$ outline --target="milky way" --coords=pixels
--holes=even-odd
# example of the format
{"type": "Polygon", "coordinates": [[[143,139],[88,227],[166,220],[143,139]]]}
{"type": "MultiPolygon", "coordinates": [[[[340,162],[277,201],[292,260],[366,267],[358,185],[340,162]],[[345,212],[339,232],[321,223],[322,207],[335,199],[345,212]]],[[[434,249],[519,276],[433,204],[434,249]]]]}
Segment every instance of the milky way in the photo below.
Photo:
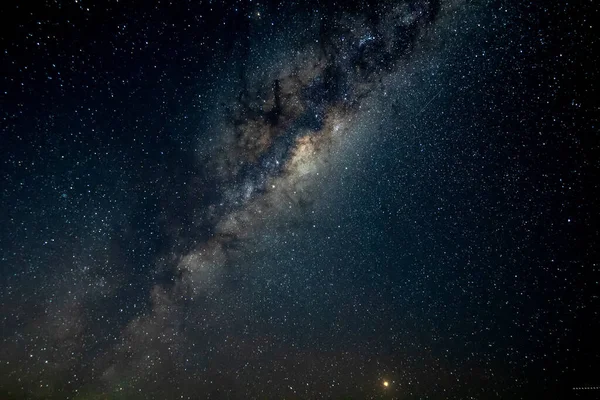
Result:
{"type": "Polygon", "coordinates": [[[1,36],[4,49],[2,178],[0,252],[4,288],[1,293],[0,392],[1,398],[137,398],[141,399],[260,398],[535,398],[559,393],[568,399],[573,387],[596,387],[597,341],[586,338],[597,331],[597,297],[585,272],[597,266],[590,207],[595,201],[583,189],[596,156],[585,147],[597,129],[588,119],[594,109],[595,86],[574,79],[585,65],[596,65],[585,41],[594,36],[586,13],[495,1],[430,0],[414,1],[282,2],[256,1],[223,3],[125,4],[49,3],[27,11],[14,4],[13,37],[1,36]]]}
{"type": "Polygon", "coordinates": [[[344,141],[344,135],[365,99],[381,88],[381,78],[395,72],[399,66],[409,62],[413,48],[425,29],[436,22],[441,6],[436,0],[416,3],[383,4],[379,9],[369,9],[369,15],[336,15],[333,19],[322,19],[319,34],[321,40],[299,53],[286,69],[258,88],[249,88],[246,82],[237,99],[233,99],[229,111],[232,120],[224,122],[222,148],[212,160],[218,200],[208,206],[207,218],[212,237],[181,258],[178,268],[185,276],[183,280],[192,292],[213,285],[228,258],[227,245],[252,235],[258,225],[274,211],[286,207],[297,206],[299,202],[309,200],[310,183],[339,141],[344,141]]]}
{"type": "Polygon", "coordinates": [[[206,161],[202,161],[207,186],[213,188],[208,199],[191,197],[192,207],[185,210],[193,217],[197,232],[172,238],[176,246],[157,261],[159,270],[167,269],[174,279],[169,283],[152,287],[150,312],[129,323],[112,359],[125,357],[126,362],[104,361],[113,364],[101,377],[112,386],[123,378],[152,372],[147,360],[165,351],[178,370],[188,360],[200,357],[183,350],[203,343],[203,332],[214,329],[213,308],[209,299],[216,298],[232,307],[226,288],[230,279],[244,279],[246,260],[254,255],[269,226],[285,225],[286,216],[305,214],[321,188],[315,182],[340,151],[369,100],[380,97],[384,89],[384,80],[401,72],[425,44],[435,40],[431,29],[456,7],[446,3],[444,10],[437,0],[411,3],[384,4],[361,13],[338,12],[320,20],[315,29],[317,40],[304,45],[265,78],[251,81],[241,72],[239,94],[221,103],[222,115],[216,129],[216,143],[206,161]],[[208,315],[194,312],[195,307],[206,308],[208,315]],[[153,354],[156,341],[163,350],[153,354]]]}

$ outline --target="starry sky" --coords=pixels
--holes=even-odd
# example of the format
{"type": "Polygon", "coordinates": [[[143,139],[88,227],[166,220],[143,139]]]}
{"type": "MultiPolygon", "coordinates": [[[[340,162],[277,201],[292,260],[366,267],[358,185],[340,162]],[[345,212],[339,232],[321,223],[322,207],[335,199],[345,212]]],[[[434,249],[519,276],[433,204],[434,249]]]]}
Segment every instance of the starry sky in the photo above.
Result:
{"type": "Polygon", "coordinates": [[[593,398],[600,395],[600,297],[597,211],[600,164],[598,70],[596,6],[589,0],[576,6],[491,0],[269,1],[129,1],[51,0],[1,5],[0,269],[0,399],[406,399],[593,398]]]}

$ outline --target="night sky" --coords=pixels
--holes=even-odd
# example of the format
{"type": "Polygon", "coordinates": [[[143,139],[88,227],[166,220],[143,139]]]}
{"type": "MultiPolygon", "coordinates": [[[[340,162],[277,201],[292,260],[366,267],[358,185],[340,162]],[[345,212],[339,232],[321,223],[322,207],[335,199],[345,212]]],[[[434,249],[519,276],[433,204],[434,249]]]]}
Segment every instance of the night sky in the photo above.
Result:
{"type": "Polygon", "coordinates": [[[591,0],[568,5],[537,2],[438,0],[400,1],[131,1],[51,0],[34,2],[6,1],[1,6],[0,154],[0,399],[423,399],[600,398],[600,231],[596,221],[600,204],[599,73],[597,6],[591,0]]]}

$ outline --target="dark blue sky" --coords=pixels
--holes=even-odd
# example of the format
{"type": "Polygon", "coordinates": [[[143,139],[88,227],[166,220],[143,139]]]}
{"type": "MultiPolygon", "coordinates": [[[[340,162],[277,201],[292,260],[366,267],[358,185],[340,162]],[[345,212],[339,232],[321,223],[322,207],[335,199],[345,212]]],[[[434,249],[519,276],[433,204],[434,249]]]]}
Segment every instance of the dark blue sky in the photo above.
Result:
{"type": "Polygon", "coordinates": [[[580,9],[570,6],[517,5],[495,0],[474,5],[454,1],[362,2],[177,2],[166,4],[76,1],[2,6],[1,174],[0,221],[1,306],[0,398],[436,398],[593,398],[596,389],[573,390],[598,385],[598,304],[597,253],[598,103],[591,2],[580,9]]]}

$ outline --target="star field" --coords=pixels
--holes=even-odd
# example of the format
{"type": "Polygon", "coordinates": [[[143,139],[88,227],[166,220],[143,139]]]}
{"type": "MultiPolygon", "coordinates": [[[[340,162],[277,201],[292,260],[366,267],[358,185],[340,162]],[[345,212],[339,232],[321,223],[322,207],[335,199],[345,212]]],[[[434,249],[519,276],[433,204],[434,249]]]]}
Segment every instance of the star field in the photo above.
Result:
{"type": "Polygon", "coordinates": [[[74,0],[2,5],[1,155],[0,240],[1,289],[0,397],[11,399],[155,399],[288,398],[393,399],[592,398],[599,393],[598,240],[598,106],[595,4],[570,5],[448,0],[348,2],[179,1],[155,2],[74,0]]]}

